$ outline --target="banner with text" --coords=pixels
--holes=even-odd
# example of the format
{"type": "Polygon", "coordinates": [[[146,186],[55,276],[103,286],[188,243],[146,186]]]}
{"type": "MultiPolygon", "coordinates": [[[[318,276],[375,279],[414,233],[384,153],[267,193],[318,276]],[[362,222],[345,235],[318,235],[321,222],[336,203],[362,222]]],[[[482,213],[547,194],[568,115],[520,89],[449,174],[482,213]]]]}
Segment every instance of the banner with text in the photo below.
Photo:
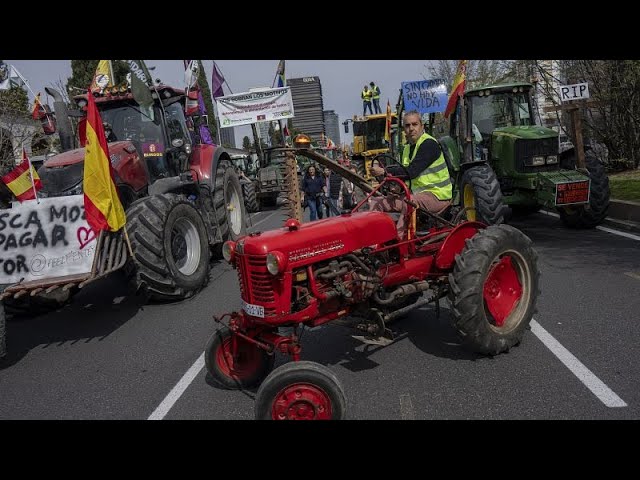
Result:
{"type": "Polygon", "coordinates": [[[85,219],[84,196],[80,195],[40,199],[40,204],[35,199],[14,205],[12,209],[0,210],[0,284],[9,284],[18,282],[60,277],[67,275],[87,273],[91,271],[96,248],[97,238],[85,219]]]}
{"type": "Polygon", "coordinates": [[[421,114],[444,112],[447,104],[448,96],[445,80],[441,79],[432,79],[430,80],[408,81],[401,84],[403,94],[404,106],[405,111],[417,110],[421,114]]]}
{"type": "Polygon", "coordinates": [[[268,89],[225,96],[216,98],[219,119],[221,128],[252,124],[257,122],[282,120],[294,117],[293,101],[291,96],[290,87],[268,89]]]}

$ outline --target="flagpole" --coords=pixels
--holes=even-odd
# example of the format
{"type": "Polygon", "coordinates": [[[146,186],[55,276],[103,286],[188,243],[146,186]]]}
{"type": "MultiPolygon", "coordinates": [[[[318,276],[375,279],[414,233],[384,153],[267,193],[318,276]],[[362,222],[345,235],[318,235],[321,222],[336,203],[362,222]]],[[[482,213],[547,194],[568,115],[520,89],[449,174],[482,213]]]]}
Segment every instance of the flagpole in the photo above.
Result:
{"type": "Polygon", "coordinates": [[[112,60],[108,60],[109,73],[112,84],[112,86],[113,86],[117,85],[114,74],[113,69],[112,60]]]}
{"type": "Polygon", "coordinates": [[[26,153],[24,146],[24,141],[22,145],[23,153],[24,157],[27,159],[28,163],[29,173],[35,198],[38,204],[39,204],[39,199],[37,195],[37,191],[35,186],[35,182],[33,176],[33,172],[32,167],[29,156],[26,153]]]}
{"type": "Polygon", "coordinates": [[[33,95],[34,99],[37,98],[36,94],[34,93],[25,77],[21,74],[17,68],[13,67],[15,71],[25,84],[27,87],[30,93],[33,95]]]}

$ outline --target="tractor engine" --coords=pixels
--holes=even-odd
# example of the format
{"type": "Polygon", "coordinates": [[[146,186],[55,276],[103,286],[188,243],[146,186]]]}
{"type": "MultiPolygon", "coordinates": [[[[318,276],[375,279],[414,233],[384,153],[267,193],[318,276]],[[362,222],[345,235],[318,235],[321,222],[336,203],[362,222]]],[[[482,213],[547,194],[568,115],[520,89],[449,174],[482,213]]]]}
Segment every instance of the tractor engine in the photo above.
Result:
{"type": "Polygon", "coordinates": [[[255,323],[273,325],[287,323],[307,322],[314,326],[334,319],[347,313],[350,307],[364,302],[374,294],[382,282],[376,272],[380,266],[367,254],[375,248],[397,240],[397,233],[394,221],[387,214],[380,212],[362,212],[304,224],[294,219],[287,220],[284,228],[263,233],[255,233],[242,238],[236,243],[227,241],[223,248],[223,255],[238,271],[244,314],[255,323]]]}

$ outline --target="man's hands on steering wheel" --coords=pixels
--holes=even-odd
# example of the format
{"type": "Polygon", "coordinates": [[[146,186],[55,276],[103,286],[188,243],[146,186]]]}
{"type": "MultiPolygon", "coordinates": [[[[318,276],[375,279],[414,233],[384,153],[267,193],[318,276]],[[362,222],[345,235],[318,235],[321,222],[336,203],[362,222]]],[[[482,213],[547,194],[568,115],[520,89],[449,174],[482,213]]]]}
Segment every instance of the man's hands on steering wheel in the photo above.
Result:
{"type": "MultiPolygon", "coordinates": [[[[372,163],[370,171],[377,181],[381,183],[383,181],[384,177],[390,174],[387,169],[388,164],[401,167],[406,178],[405,183],[406,181],[409,191],[411,190],[411,180],[409,177],[409,173],[406,167],[396,160],[396,158],[389,154],[380,154],[372,158],[372,163]]],[[[404,194],[404,190],[395,182],[388,182],[381,189],[385,195],[390,193],[398,195],[404,194]]]]}

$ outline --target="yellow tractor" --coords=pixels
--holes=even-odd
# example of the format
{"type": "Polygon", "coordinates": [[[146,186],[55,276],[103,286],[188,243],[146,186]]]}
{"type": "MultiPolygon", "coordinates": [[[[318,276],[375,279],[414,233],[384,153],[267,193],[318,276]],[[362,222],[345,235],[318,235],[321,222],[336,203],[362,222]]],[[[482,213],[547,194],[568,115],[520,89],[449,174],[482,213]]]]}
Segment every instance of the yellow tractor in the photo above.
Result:
{"type": "Polygon", "coordinates": [[[392,112],[391,117],[391,138],[390,142],[385,141],[386,114],[378,114],[363,116],[355,115],[353,118],[343,122],[345,133],[349,132],[348,125],[349,120],[353,122],[353,146],[351,160],[352,164],[355,165],[358,174],[370,181],[374,178],[370,175],[371,160],[381,154],[387,154],[397,150],[392,143],[397,141],[395,133],[398,125],[397,114],[392,112]]]}

